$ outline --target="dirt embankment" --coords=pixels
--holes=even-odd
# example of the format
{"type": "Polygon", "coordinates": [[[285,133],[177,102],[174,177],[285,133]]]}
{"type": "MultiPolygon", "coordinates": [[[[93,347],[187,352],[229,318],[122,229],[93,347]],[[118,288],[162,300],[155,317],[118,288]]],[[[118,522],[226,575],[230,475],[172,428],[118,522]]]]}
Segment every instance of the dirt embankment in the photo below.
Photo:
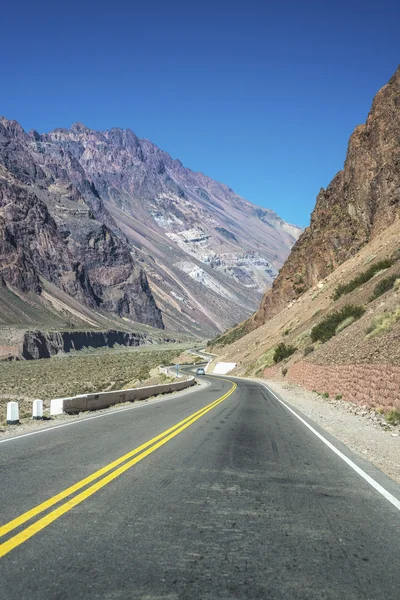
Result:
{"type": "Polygon", "coordinates": [[[400,263],[398,259],[400,228],[399,220],[358,253],[294,302],[289,303],[284,309],[266,324],[228,346],[211,349],[218,354],[218,360],[238,363],[235,372],[239,375],[272,377],[286,373],[285,379],[321,393],[328,392],[330,396],[341,395],[350,402],[388,408],[400,406],[400,320],[398,316],[400,304],[400,286],[395,286],[373,300],[375,287],[389,278],[400,278],[400,263]],[[362,317],[350,324],[327,341],[314,343],[311,334],[312,328],[319,324],[336,311],[340,311],[348,304],[363,307],[365,311],[362,317]],[[339,286],[350,283],[373,265],[391,257],[396,257],[392,266],[379,272],[368,281],[358,286],[352,291],[335,300],[335,292],[339,286]],[[273,360],[274,350],[281,343],[295,348],[294,354],[275,365],[273,360]]]}

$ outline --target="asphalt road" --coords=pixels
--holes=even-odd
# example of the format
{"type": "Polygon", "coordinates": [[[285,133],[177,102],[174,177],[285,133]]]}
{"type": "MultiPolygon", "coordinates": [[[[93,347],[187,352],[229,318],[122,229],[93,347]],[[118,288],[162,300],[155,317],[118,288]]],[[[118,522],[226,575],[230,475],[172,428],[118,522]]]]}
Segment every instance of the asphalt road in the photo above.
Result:
{"type": "MultiPolygon", "coordinates": [[[[0,534],[0,598],[17,600],[78,599],[265,599],[398,599],[400,595],[400,512],[259,384],[237,380],[236,390],[229,379],[207,378],[211,385],[184,396],[90,420],[0,444],[0,534]]],[[[395,483],[387,481],[395,492],[395,483]]]]}

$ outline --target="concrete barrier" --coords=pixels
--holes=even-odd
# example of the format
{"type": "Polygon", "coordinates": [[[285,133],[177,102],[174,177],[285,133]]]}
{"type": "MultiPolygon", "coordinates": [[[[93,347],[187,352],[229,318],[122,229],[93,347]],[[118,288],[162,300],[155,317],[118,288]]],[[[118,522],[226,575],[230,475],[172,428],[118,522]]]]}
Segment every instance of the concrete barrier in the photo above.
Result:
{"type": "Polygon", "coordinates": [[[213,369],[214,374],[226,374],[232,370],[236,367],[236,363],[219,362],[215,365],[214,370],[213,369]]]}
{"type": "Polygon", "coordinates": [[[172,383],[135,388],[130,389],[81,395],[67,398],[57,398],[50,401],[50,414],[54,416],[65,413],[70,414],[74,414],[84,411],[103,409],[119,403],[130,402],[141,400],[157,395],[185,389],[195,384],[195,378],[193,377],[188,380],[172,383]]]}

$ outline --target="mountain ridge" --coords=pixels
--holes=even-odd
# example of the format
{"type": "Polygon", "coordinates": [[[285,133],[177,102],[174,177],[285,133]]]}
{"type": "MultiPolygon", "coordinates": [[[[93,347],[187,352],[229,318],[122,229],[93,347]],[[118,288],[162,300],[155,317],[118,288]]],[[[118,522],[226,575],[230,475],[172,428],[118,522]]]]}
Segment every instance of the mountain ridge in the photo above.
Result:
{"type": "MultiPolygon", "coordinates": [[[[44,201],[56,223],[82,263],[87,257],[86,246],[88,230],[96,221],[103,224],[111,233],[110,241],[118,240],[131,255],[131,260],[145,271],[156,303],[161,308],[163,321],[170,330],[190,331],[195,335],[209,335],[247,317],[257,306],[262,293],[272,282],[300,231],[297,227],[286,223],[273,211],[256,206],[242,198],[226,185],[186,168],[179,159],[175,159],[147,139],[140,139],[129,129],[114,128],[100,133],[77,122],[70,129],[58,128],[44,135],[32,130],[27,134],[18,123],[1,118],[2,138],[8,137],[8,144],[0,144],[0,162],[44,201]],[[83,227],[75,215],[86,210],[86,229],[80,234],[83,227]]],[[[93,265],[92,274],[104,284],[112,269],[109,265],[93,265]]]]}

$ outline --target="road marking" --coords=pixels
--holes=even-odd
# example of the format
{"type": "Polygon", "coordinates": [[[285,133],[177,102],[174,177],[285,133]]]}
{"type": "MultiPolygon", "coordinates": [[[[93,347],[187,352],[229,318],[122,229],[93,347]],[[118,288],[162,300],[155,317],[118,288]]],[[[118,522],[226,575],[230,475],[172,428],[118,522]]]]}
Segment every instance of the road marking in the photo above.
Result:
{"type": "Polygon", "coordinates": [[[27,512],[6,524],[0,528],[0,537],[8,533],[21,525],[30,519],[87,485],[113,469],[135,455],[141,452],[191,419],[213,405],[221,399],[221,397],[213,402],[194,413],[145,443],[129,452],[87,477],[73,485],[27,512]]]}
{"type": "MultiPolygon", "coordinates": [[[[61,428],[86,422],[95,419],[106,417],[127,411],[142,408],[177,398],[193,392],[199,391],[199,389],[194,386],[185,390],[175,393],[170,397],[163,398],[158,400],[149,400],[137,401],[133,406],[117,409],[92,416],[86,417],[81,417],[75,421],[70,422],[42,429],[36,431],[14,436],[0,440],[0,444],[15,441],[30,436],[53,431],[61,428]]],[[[204,388],[211,384],[208,382],[204,382],[204,388]]],[[[203,381],[200,386],[203,387],[203,381]]]]}
{"type": "Polygon", "coordinates": [[[266,384],[262,383],[262,384],[275,398],[277,400],[309,429],[313,433],[337,455],[377,491],[399,510],[400,510],[400,501],[369,475],[355,463],[339,450],[330,442],[301,417],[272,391],[266,384]]]}
{"type": "Polygon", "coordinates": [[[94,483],[88,488],[49,513],[0,545],[0,557],[4,556],[13,549],[29,539],[64,514],[79,504],[122,474],[140,461],[175,437],[230,396],[235,391],[237,384],[231,381],[232,387],[227,393],[162,433],[86,478],[8,523],[0,528],[0,535],[4,535],[60,501],[111,470],[116,466],[136,454],[136,456],[120,467],[94,483]]]}

